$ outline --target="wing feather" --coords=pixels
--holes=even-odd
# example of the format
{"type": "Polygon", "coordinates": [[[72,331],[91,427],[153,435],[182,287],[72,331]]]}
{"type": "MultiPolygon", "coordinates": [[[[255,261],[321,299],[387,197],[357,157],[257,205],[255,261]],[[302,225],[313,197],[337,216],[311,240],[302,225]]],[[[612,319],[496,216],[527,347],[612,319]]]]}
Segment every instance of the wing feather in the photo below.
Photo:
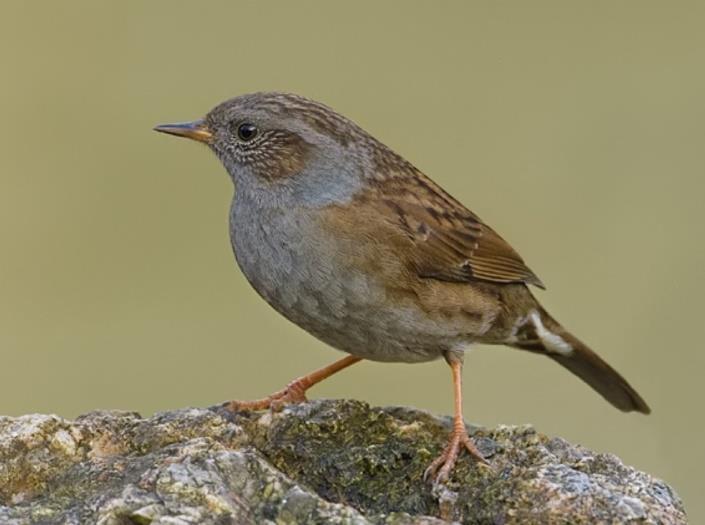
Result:
{"type": "Polygon", "coordinates": [[[377,195],[377,199],[364,199],[384,203],[388,209],[384,212],[396,215],[396,223],[413,244],[410,262],[421,277],[460,282],[474,279],[502,283],[522,282],[544,288],[543,284],[514,249],[491,228],[485,224],[473,213],[412,166],[407,164],[405,172],[378,182],[373,190],[377,195]],[[410,182],[414,190],[409,189],[410,182]]]}

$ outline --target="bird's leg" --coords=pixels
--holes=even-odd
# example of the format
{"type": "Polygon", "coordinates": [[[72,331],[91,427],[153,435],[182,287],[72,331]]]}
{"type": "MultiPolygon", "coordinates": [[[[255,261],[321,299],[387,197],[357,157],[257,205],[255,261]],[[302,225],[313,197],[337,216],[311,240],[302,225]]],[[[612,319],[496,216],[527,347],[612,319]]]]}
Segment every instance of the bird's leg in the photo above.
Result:
{"type": "Polygon", "coordinates": [[[462,406],[462,360],[456,356],[449,354],[446,358],[451,368],[454,387],[454,396],[455,404],[453,429],[446,447],[442,453],[427,468],[424,475],[425,479],[432,478],[436,482],[442,483],[447,480],[455,464],[461,448],[465,448],[476,460],[484,464],[488,463],[467,433],[463,417],[462,406]]]}
{"type": "Polygon", "coordinates": [[[296,379],[288,384],[285,388],[274,393],[262,399],[251,401],[231,401],[225,404],[225,408],[231,411],[241,411],[260,410],[270,408],[277,409],[286,404],[301,403],[306,401],[305,393],[308,389],[330,376],[360,361],[362,358],[351,356],[347,356],[327,366],[317,370],[309,374],[296,379]]]}

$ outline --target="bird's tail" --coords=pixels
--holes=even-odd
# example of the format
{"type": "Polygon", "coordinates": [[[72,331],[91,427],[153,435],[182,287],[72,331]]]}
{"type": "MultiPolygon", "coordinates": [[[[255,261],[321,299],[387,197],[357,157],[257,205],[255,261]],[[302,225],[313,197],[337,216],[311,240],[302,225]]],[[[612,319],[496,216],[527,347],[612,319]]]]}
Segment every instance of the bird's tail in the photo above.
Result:
{"type": "Polygon", "coordinates": [[[646,414],[650,413],[650,409],[642,398],[621,375],[587,346],[566,330],[546,312],[541,307],[530,312],[516,337],[516,341],[512,346],[546,355],[569,370],[588,384],[614,406],[624,412],[637,411],[646,414]]]}

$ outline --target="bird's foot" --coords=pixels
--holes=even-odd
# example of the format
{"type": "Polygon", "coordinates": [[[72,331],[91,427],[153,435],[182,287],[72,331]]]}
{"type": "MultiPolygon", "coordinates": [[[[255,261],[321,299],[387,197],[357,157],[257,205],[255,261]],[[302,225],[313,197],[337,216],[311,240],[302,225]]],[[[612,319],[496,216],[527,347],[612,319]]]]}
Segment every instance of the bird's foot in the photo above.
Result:
{"type": "Polygon", "coordinates": [[[461,426],[455,425],[450,437],[449,441],[443,452],[429,465],[424,474],[424,480],[431,479],[436,483],[442,483],[448,480],[450,473],[454,467],[462,447],[466,449],[475,460],[482,464],[489,466],[489,462],[484,457],[467,433],[465,426],[461,426]]]}
{"type": "Polygon", "coordinates": [[[277,411],[281,410],[285,405],[303,403],[307,401],[305,394],[307,387],[301,379],[296,379],[287,385],[287,387],[264,398],[251,401],[241,401],[235,400],[225,403],[224,407],[231,412],[252,411],[270,409],[277,411]]]}
{"type": "Polygon", "coordinates": [[[285,404],[291,404],[302,403],[307,401],[305,394],[307,390],[324,379],[353,364],[359,362],[361,358],[353,356],[347,356],[331,364],[320,369],[316,370],[289,383],[286,388],[276,392],[265,398],[252,401],[231,401],[222,405],[227,410],[232,412],[262,410],[269,408],[273,410],[281,410],[285,404]]]}

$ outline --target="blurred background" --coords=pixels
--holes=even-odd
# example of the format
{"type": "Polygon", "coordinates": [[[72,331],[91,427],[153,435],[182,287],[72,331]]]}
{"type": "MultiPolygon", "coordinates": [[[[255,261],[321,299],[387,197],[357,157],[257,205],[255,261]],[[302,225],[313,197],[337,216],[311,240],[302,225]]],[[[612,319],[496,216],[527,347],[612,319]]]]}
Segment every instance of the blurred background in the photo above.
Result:
{"type": "MultiPolygon", "coordinates": [[[[705,354],[702,350],[705,158],[705,4],[649,2],[414,3],[406,2],[307,3],[133,1],[113,2],[2,2],[0,21],[0,357],[0,413],[52,412],[69,417],[97,408],[155,411],[264,396],[295,377],[341,356],[277,315],[251,290],[234,263],[227,233],[227,211],[234,189],[215,157],[202,146],[151,132],[156,123],[195,119],[225,98],[257,90],[290,90],[324,102],[350,117],[438,181],[507,238],[549,287],[538,295],[547,308],[628,378],[654,409],[651,417],[619,413],[569,373],[546,359],[501,347],[479,347],[465,362],[466,418],[482,425],[532,423],[541,431],[610,453],[671,483],[683,498],[693,522],[705,522],[701,483],[705,354]]],[[[315,388],[311,397],[352,397],[378,405],[413,405],[443,415],[453,411],[448,367],[441,361],[418,366],[362,363],[315,388]]]]}

